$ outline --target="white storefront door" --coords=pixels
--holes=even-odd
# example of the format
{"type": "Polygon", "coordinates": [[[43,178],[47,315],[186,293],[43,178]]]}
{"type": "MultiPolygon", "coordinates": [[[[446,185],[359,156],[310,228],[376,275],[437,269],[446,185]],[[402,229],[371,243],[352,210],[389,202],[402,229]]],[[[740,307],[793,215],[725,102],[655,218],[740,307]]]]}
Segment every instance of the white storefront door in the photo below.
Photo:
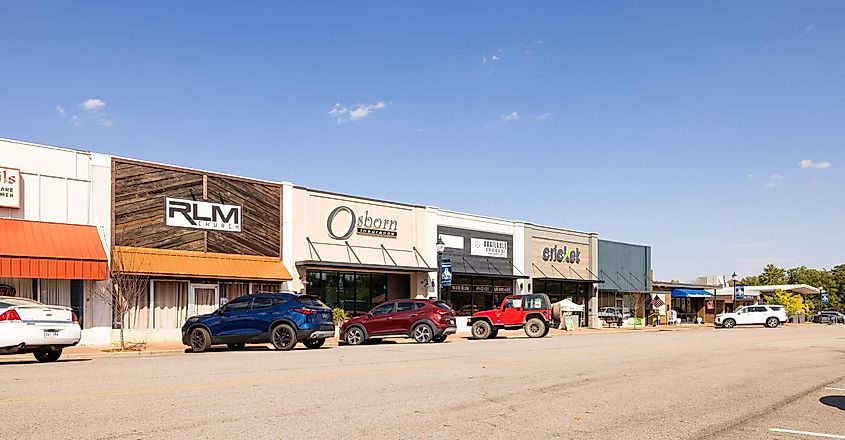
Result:
{"type": "Polygon", "coordinates": [[[188,316],[192,316],[210,313],[216,310],[219,305],[219,286],[216,284],[190,284],[188,298],[188,316]]]}

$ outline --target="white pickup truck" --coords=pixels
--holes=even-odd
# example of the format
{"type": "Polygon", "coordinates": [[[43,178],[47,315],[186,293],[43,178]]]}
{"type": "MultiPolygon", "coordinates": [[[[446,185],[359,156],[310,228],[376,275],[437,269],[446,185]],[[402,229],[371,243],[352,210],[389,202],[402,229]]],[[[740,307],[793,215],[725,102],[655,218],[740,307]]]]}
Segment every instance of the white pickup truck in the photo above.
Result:
{"type": "Polygon", "coordinates": [[[54,362],[61,356],[63,348],[78,344],[81,336],[81,331],[76,314],[68,307],[46,305],[30,299],[4,296],[0,296],[0,355],[8,354],[32,353],[39,362],[54,362]]]}
{"type": "Polygon", "coordinates": [[[742,307],[731,313],[724,313],[716,315],[715,320],[716,327],[732,328],[738,325],[763,325],[770,328],[778,327],[779,325],[787,322],[787,316],[784,307],[779,305],[755,305],[742,307]]]}

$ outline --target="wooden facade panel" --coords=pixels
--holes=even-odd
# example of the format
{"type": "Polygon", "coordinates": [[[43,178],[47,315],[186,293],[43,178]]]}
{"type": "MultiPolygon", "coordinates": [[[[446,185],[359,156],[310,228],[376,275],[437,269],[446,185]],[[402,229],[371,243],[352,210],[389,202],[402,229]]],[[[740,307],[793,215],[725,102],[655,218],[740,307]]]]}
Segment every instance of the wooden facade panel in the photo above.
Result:
{"type": "Polygon", "coordinates": [[[113,163],[114,190],[113,195],[114,233],[114,245],[124,246],[270,256],[281,257],[281,186],[259,182],[210,174],[166,166],[115,159],[113,163]],[[241,205],[243,218],[241,232],[226,232],[165,226],[165,201],[167,197],[237,205],[241,205]]]}
{"type": "Polygon", "coordinates": [[[227,179],[215,176],[209,176],[207,182],[208,200],[219,202],[221,198],[227,204],[242,205],[243,224],[241,233],[233,233],[208,231],[208,251],[271,256],[280,256],[281,238],[280,234],[281,228],[281,186],[227,179]]]}

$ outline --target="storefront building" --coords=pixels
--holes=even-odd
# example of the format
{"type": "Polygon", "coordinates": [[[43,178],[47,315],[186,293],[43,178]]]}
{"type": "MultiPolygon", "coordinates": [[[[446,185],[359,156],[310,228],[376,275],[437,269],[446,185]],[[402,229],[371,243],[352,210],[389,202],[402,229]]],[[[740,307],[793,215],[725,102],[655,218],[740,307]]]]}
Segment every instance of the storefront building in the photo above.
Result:
{"type": "Polygon", "coordinates": [[[283,262],[283,207],[290,185],[124,159],[114,158],[112,164],[114,193],[112,198],[113,234],[113,276],[140,280],[147,290],[122,320],[134,341],[179,340],[181,327],[188,316],[215,311],[221,303],[249,293],[289,290],[291,277],[283,262]]]}
{"type": "Polygon", "coordinates": [[[530,224],[525,224],[526,262],[525,272],[531,276],[528,293],[546,293],[553,303],[567,298],[579,305],[585,306],[585,310],[581,315],[581,326],[601,327],[598,317],[598,285],[603,283],[598,274],[598,235],[594,233],[586,233],[530,224]]]}
{"type": "MultiPolygon", "coordinates": [[[[659,297],[669,308],[663,307],[654,308],[653,312],[657,312],[661,317],[661,321],[665,323],[668,309],[674,310],[677,314],[682,323],[714,323],[717,306],[715,295],[716,286],[688,283],[653,281],[653,296],[659,297]]],[[[722,303],[719,308],[725,307],[722,303]]]]}
{"type": "Polygon", "coordinates": [[[111,330],[110,310],[98,295],[108,274],[107,240],[110,228],[109,204],[110,184],[109,157],[101,155],[0,138],[0,294],[31,298],[47,304],[71,307],[78,317],[83,330],[81,344],[106,344],[110,342],[111,330]]]}
{"type": "Polygon", "coordinates": [[[445,245],[442,257],[443,263],[450,266],[452,278],[449,286],[443,287],[439,296],[454,308],[458,317],[459,330],[463,328],[467,317],[478,311],[498,308],[505,296],[522,293],[527,288],[529,277],[519,269],[524,263],[523,241],[524,229],[522,223],[488,217],[430,208],[431,225],[436,225],[436,235],[445,245]]]}
{"type": "Polygon", "coordinates": [[[636,317],[645,317],[651,289],[651,248],[647,246],[598,239],[598,274],[603,283],[599,283],[598,303],[600,308],[612,307],[627,312],[636,317]]]}
{"type": "Polygon", "coordinates": [[[390,299],[425,297],[432,282],[428,273],[436,273],[436,259],[425,258],[426,212],[424,207],[349,196],[299,187],[293,187],[293,212],[292,243],[294,266],[292,287],[296,290],[319,296],[328,306],[342,308],[350,316],[364,314],[377,304],[390,299]]]}

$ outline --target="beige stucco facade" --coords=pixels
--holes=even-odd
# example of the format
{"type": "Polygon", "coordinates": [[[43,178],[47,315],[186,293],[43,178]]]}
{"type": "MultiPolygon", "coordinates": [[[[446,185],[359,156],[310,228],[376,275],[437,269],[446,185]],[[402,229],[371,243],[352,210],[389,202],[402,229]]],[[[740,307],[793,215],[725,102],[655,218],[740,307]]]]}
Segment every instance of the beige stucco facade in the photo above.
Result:
{"type": "Polygon", "coordinates": [[[287,239],[292,247],[293,261],[286,262],[293,275],[292,290],[299,291],[305,288],[305,271],[310,268],[357,272],[410,273],[410,291],[412,296],[420,295],[427,296],[427,289],[430,282],[428,272],[437,261],[425,258],[427,233],[425,207],[356,197],[298,187],[293,187],[293,219],[287,239]]]}

